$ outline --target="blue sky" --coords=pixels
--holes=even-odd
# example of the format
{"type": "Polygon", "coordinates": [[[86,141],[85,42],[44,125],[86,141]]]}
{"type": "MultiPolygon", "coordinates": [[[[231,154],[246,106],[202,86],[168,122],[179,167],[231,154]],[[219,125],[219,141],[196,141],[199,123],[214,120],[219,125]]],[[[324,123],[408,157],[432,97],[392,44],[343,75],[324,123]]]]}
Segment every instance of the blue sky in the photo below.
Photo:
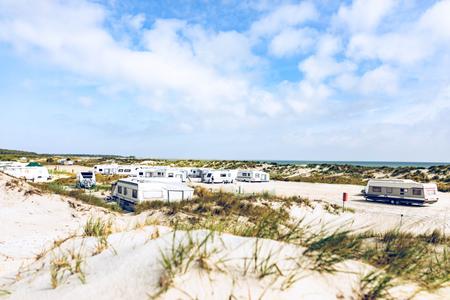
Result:
{"type": "Polygon", "coordinates": [[[173,158],[350,160],[450,161],[450,1],[387,0],[323,1],[164,1],[112,0],[106,1],[0,0],[0,102],[2,109],[0,121],[0,148],[22,149],[48,153],[101,153],[173,158]]]}

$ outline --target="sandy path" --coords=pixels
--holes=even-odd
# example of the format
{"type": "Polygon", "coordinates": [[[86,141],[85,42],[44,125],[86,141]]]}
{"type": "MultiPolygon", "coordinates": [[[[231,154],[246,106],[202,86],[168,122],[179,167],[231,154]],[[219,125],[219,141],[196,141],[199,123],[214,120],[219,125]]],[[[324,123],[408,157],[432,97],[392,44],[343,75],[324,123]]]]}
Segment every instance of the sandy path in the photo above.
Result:
{"type": "Polygon", "coordinates": [[[409,230],[418,233],[427,232],[437,229],[450,234],[450,193],[439,193],[439,200],[437,203],[423,207],[416,206],[394,205],[365,201],[361,194],[362,186],[353,185],[331,184],[274,181],[264,183],[207,184],[195,183],[192,185],[198,185],[217,190],[221,189],[236,192],[240,189],[246,193],[254,193],[266,191],[277,195],[286,196],[292,196],[296,195],[312,199],[323,200],[341,205],[343,192],[349,193],[349,201],[345,206],[354,208],[356,212],[351,219],[347,214],[342,215],[341,222],[354,222],[353,226],[358,227],[369,227],[375,230],[383,231],[393,227],[398,227],[402,222],[402,229],[409,230]]]}

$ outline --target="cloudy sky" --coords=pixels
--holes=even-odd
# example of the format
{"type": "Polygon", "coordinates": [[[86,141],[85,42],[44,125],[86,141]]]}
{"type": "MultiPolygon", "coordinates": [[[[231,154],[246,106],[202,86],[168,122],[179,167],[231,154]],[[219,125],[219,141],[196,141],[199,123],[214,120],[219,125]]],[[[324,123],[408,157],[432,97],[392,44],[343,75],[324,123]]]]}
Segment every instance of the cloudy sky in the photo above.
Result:
{"type": "Polygon", "coordinates": [[[173,158],[353,160],[450,161],[450,0],[436,1],[419,0],[291,1],[219,0],[215,1],[67,0],[0,0],[0,147],[57,153],[104,153],[173,158]]]}

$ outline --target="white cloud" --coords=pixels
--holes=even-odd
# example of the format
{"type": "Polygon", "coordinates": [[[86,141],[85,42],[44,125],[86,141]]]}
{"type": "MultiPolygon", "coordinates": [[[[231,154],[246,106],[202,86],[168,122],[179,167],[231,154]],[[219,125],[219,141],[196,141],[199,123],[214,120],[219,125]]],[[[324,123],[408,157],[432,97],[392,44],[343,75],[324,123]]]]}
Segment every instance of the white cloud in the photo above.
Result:
{"type": "Polygon", "coordinates": [[[349,5],[341,5],[338,11],[334,21],[352,32],[361,32],[374,31],[378,26],[384,17],[389,14],[392,10],[400,2],[397,0],[355,0],[349,5]]]}
{"type": "Polygon", "coordinates": [[[362,92],[366,94],[377,93],[385,93],[392,94],[396,92],[398,88],[398,81],[396,72],[390,67],[385,65],[383,65],[367,72],[361,77],[360,84],[360,88],[362,92]]]}
{"type": "Polygon", "coordinates": [[[280,57],[289,56],[307,51],[314,45],[316,32],[308,28],[295,29],[291,28],[287,28],[283,30],[272,39],[269,45],[269,51],[275,56],[280,57]]]}
{"type": "Polygon", "coordinates": [[[304,113],[308,111],[313,111],[316,113],[322,113],[324,110],[324,108],[319,109],[320,105],[332,95],[332,91],[327,85],[314,83],[307,81],[302,81],[297,84],[284,83],[281,87],[281,93],[288,104],[295,112],[299,114],[304,113]]]}
{"type": "Polygon", "coordinates": [[[369,33],[358,33],[351,36],[347,49],[347,55],[358,60],[372,60],[377,59],[383,62],[402,64],[415,64],[420,63],[431,57],[442,48],[447,48],[450,44],[450,34],[448,28],[450,28],[450,1],[446,0],[437,2],[424,12],[419,19],[408,24],[404,24],[399,28],[394,28],[390,31],[381,34],[369,33]]]}
{"type": "Polygon", "coordinates": [[[317,18],[319,14],[312,3],[308,2],[302,2],[299,4],[288,4],[280,6],[268,14],[252,24],[250,31],[252,35],[256,37],[275,34],[288,27],[292,27],[317,18]]]}

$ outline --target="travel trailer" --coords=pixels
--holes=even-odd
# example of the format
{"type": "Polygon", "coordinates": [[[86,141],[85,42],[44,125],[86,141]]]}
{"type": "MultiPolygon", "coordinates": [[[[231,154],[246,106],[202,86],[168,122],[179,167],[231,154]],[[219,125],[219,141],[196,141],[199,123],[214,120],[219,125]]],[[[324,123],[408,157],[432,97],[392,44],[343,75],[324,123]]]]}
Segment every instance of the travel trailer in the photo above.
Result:
{"type": "Polygon", "coordinates": [[[140,166],[132,165],[118,165],[116,173],[117,175],[132,176],[136,176],[138,172],[138,171],[141,167],[140,166]]]}
{"type": "Polygon", "coordinates": [[[207,183],[232,183],[235,181],[237,173],[233,170],[211,170],[205,173],[204,173],[202,178],[202,182],[207,183]]]}
{"type": "Polygon", "coordinates": [[[77,176],[77,186],[78,188],[82,188],[89,189],[95,187],[96,183],[95,173],[92,171],[86,171],[84,172],[79,172],[77,176]]]}
{"type": "Polygon", "coordinates": [[[112,199],[116,201],[122,208],[130,211],[134,210],[136,204],[147,201],[153,201],[157,200],[171,202],[192,199],[194,190],[186,185],[181,183],[171,182],[162,182],[155,179],[135,178],[128,178],[117,181],[112,187],[112,199]]]}
{"type": "Polygon", "coordinates": [[[180,170],[171,168],[161,167],[141,167],[137,172],[137,177],[142,178],[164,178],[168,179],[165,181],[181,182],[185,182],[186,180],[186,173],[184,170],[180,170]]]}
{"type": "Polygon", "coordinates": [[[238,181],[249,182],[268,182],[269,180],[269,174],[265,172],[261,171],[253,170],[239,170],[237,174],[236,180],[238,181]]]}
{"type": "Polygon", "coordinates": [[[14,167],[12,166],[18,167],[25,166],[28,164],[24,163],[17,162],[11,161],[0,161],[0,171],[4,171],[7,167],[14,167]]]}
{"type": "Polygon", "coordinates": [[[94,172],[97,173],[105,175],[112,175],[117,174],[118,166],[117,164],[104,164],[100,165],[95,165],[94,168],[94,172]]]}
{"type": "Polygon", "coordinates": [[[191,168],[187,167],[182,169],[185,170],[187,174],[187,178],[188,177],[192,179],[193,178],[199,178],[201,179],[205,173],[209,171],[209,169],[203,168],[191,168]]]}
{"type": "Polygon", "coordinates": [[[24,165],[13,164],[4,168],[3,172],[14,177],[21,178],[29,181],[38,182],[45,182],[51,178],[46,167],[44,167],[40,164],[35,162],[31,162],[31,163],[24,165]]]}
{"type": "Polygon", "coordinates": [[[387,202],[393,204],[417,204],[422,205],[430,203],[434,203],[438,201],[437,188],[436,184],[432,183],[419,183],[412,180],[400,179],[372,179],[374,180],[369,180],[363,192],[365,199],[371,201],[376,201],[387,202]]]}

